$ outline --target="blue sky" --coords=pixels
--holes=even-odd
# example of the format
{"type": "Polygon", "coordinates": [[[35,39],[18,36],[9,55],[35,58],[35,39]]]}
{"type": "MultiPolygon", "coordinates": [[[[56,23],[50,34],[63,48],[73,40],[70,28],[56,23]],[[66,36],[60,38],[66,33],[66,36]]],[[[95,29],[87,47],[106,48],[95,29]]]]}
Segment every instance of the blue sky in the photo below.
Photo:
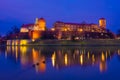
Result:
{"type": "Polygon", "coordinates": [[[0,0],[0,34],[4,34],[9,30],[10,30],[12,26],[17,25],[19,28],[22,24],[33,23],[34,23],[36,17],[40,18],[41,17],[45,18],[47,22],[47,26],[48,28],[52,27],[54,22],[57,21],[71,22],[80,23],[84,21],[88,23],[94,23],[98,24],[98,22],[99,18],[103,17],[106,18],[107,22],[107,28],[116,33],[117,29],[120,29],[120,1],[118,0],[0,0]]]}

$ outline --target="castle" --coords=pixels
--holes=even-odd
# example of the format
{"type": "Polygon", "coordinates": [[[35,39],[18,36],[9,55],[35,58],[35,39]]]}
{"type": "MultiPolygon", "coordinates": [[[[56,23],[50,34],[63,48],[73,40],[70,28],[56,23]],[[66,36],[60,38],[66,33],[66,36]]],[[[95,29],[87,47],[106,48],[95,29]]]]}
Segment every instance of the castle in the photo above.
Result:
{"type": "Polygon", "coordinates": [[[52,39],[59,39],[57,40],[63,39],[67,40],[78,39],[76,40],[85,39],[108,39],[115,38],[115,35],[107,29],[106,28],[106,19],[104,18],[100,18],[99,20],[99,24],[90,23],[92,24],[84,23],[70,23],[66,22],[56,21],[51,29],[47,29],[46,24],[46,22],[44,18],[39,18],[41,19],[36,18],[36,20],[34,24],[30,24],[22,25],[21,30],[20,28],[20,33],[27,33],[32,40],[34,40],[42,38],[45,39],[43,38],[52,39]]]}
{"type": "Polygon", "coordinates": [[[41,32],[45,31],[46,29],[46,22],[44,18],[39,18],[41,19],[36,18],[35,24],[27,24],[25,25],[23,24],[20,30],[21,33],[28,33],[29,37],[34,40],[35,40],[41,37],[41,32]]]}

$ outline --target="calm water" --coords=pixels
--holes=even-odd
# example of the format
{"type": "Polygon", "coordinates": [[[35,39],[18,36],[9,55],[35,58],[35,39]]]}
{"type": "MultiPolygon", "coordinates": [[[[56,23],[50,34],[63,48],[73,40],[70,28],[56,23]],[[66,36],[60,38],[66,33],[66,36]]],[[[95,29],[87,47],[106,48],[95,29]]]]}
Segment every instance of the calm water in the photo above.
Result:
{"type": "Polygon", "coordinates": [[[22,47],[14,46],[8,46],[6,47],[1,47],[0,50],[0,80],[120,80],[120,47],[96,47],[89,47],[69,46],[60,46],[62,47],[54,46],[46,46],[32,47],[20,46],[22,47]]]}

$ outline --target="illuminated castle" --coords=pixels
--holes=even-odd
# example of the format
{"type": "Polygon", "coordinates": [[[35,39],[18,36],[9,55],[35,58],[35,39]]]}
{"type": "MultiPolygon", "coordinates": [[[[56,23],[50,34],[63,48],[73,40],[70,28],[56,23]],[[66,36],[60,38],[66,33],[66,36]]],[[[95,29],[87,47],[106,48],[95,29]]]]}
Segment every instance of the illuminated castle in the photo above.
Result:
{"type": "Polygon", "coordinates": [[[39,27],[37,28],[41,31],[45,31],[46,27],[46,22],[44,18],[39,18],[41,19],[36,18],[36,22],[34,23],[39,27]]]}
{"type": "Polygon", "coordinates": [[[21,28],[20,32],[28,32],[32,30],[45,31],[46,27],[46,20],[45,22],[44,18],[39,18],[41,19],[36,18],[35,24],[28,24],[24,25],[24,23],[21,28]]]}
{"type": "Polygon", "coordinates": [[[85,23],[66,23],[59,21],[57,21],[54,25],[54,29],[60,31],[77,31],[82,32],[82,31],[86,32],[84,31],[89,32],[104,32],[106,31],[102,29],[106,29],[106,20],[103,18],[102,17],[99,21],[99,25],[97,24],[92,24],[94,23],[89,24],[85,23]]]}
{"type": "Polygon", "coordinates": [[[27,24],[25,25],[23,24],[20,31],[22,33],[29,33],[30,38],[34,40],[40,38],[41,34],[41,32],[46,30],[46,22],[44,18],[39,18],[41,19],[36,18],[35,24],[27,24]]]}
{"type": "Polygon", "coordinates": [[[99,20],[99,24],[90,23],[92,24],[84,23],[71,23],[59,21],[55,22],[52,28],[47,30],[46,29],[46,22],[44,18],[39,18],[41,19],[36,18],[35,24],[27,24],[22,26],[20,31],[22,32],[20,33],[28,33],[29,36],[32,40],[41,39],[42,36],[42,39],[59,39],[57,40],[64,39],[70,40],[75,39],[79,39],[77,40],[82,39],[108,39],[115,38],[115,35],[107,29],[106,28],[106,19],[104,18],[100,18],[99,20]]]}
{"type": "Polygon", "coordinates": [[[71,23],[58,21],[54,23],[54,27],[50,30],[55,31],[57,31],[57,39],[65,39],[69,40],[74,39],[79,39],[77,40],[82,39],[108,39],[115,38],[115,35],[107,29],[106,28],[106,19],[104,18],[100,18],[99,20],[99,24],[90,23],[92,24],[84,23],[71,23]]]}
{"type": "Polygon", "coordinates": [[[99,23],[99,27],[105,29],[106,29],[106,19],[104,18],[100,18],[99,23]]]}

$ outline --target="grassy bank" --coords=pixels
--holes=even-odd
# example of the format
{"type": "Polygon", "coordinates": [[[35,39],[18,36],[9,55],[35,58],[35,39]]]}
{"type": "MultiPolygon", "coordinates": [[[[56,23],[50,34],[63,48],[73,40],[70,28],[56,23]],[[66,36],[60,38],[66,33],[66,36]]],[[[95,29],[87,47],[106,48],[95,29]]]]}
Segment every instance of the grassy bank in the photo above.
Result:
{"type": "Polygon", "coordinates": [[[74,41],[66,40],[41,40],[34,42],[29,43],[28,45],[60,45],[63,46],[61,45],[66,46],[64,45],[69,46],[75,46],[73,45],[78,46],[76,45],[83,46],[120,46],[120,40],[110,39],[103,39],[99,40],[78,40],[74,41]]]}

